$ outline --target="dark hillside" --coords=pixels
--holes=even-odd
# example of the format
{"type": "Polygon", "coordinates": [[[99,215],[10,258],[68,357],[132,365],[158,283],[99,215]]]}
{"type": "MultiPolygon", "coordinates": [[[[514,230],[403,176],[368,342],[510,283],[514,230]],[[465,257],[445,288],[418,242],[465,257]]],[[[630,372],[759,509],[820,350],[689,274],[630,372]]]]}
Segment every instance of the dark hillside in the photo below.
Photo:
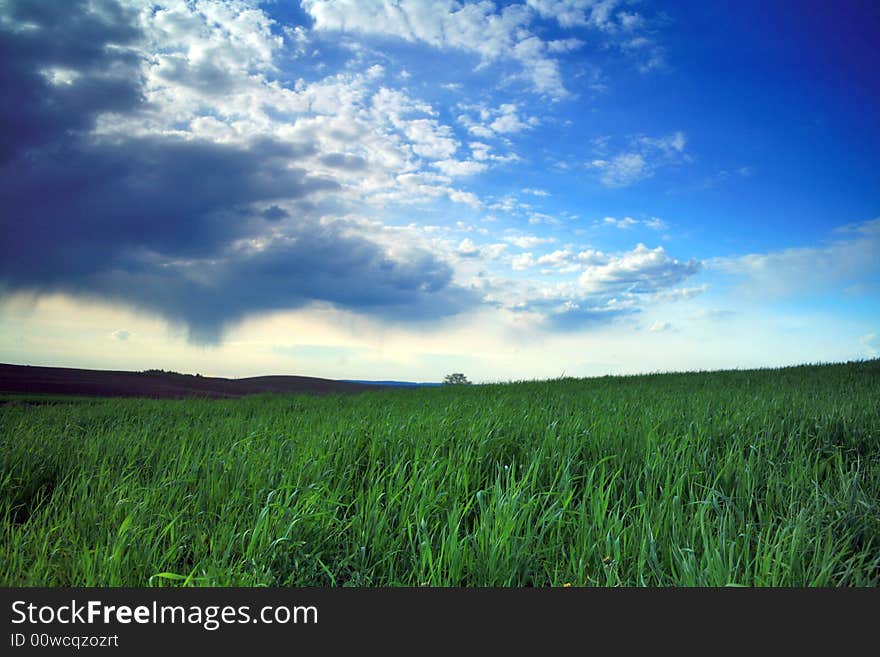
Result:
{"type": "Polygon", "coordinates": [[[360,384],[312,377],[292,376],[266,376],[238,379],[217,378],[158,371],[138,372],[93,370],[0,364],[0,393],[18,393],[118,397],[183,398],[190,397],[232,398],[261,393],[304,393],[317,394],[358,392],[379,389],[384,386],[360,384]]]}

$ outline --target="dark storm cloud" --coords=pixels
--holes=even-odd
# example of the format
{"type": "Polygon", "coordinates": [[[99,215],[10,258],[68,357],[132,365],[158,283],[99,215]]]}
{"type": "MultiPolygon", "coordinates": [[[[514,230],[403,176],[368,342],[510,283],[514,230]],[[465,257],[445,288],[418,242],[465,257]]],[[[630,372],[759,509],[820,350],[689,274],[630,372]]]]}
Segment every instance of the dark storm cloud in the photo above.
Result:
{"type": "Polygon", "coordinates": [[[302,169],[287,168],[287,161],[303,149],[262,141],[245,148],[172,138],[130,138],[124,143],[68,140],[63,147],[37,151],[0,181],[0,204],[7,209],[6,238],[0,247],[5,275],[32,269],[31,276],[55,276],[52,262],[66,259],[65,252],[73,251],[70,257],[83,257],[95,267],[102,267],[121,250],[143,248],[174,257],[206,257],[232,240],[248,236],[261,226],[247,211],[248,205],[258,201],[300,198],[319,190],[336,188],[332,181],[308,176],[302,169]],[[43,254],[33,262],[33,253],[43,254]]]}
{"type": "MultiPolygon", "coordinates": [[[[452,284],[450,268],[424,252],[401,262],[389,259],[382,248],[339,224],[316,221],[309,209],[312,196],[339,188],[335,181],[310,174],[301,162],[317,152],[312,144],[292,144],[266,139],[238,146],[164,136],[97,138],[89,134],[97,116],[108,111],[129,116],[143,110],[140,58],[130,46],[140,42],[133,15],[111,2],[12,2],[0,5],[0,62],[0,92],[7,101],[0,105],[0,230],[0,290],[65,291],[128,302],[189,326],[193,340],[217,342],[224,326],[254,312],[292,308],[317,300],[390,318],[421,319],[451,314],[476,301],[475,297],[452,284]],[[62,69],[70,82],[51,83],[51,69],[62,69]]],[[[358,162],[329,155],[331,167],[358,168],[358,162]]]]}
{"type": "Polygon", "coordinates": [[[361,157],[348,155],[340,153],[331,153],[321,156],[321,162],[330,167],[346,171],[353,172],[361,171],[367,169],[367,161],[361,157]]]}
{"type": "Polygon", "coordinates": [[[0,163],[6,162],[23,151],[47,144],[70,133],[91,128],[95,117],[99,112],[132,110],[141,102],[138,57],[125,48],[137,40],[140,32],[133,26],[131,13],[113,2],[69,0],[65,3],[9,0],[0,9],[0,16],[6,19],[0,25],[0,95],[4,100],[0,105],[0,163]],[[52,67],[74,71],[77,76],[74,84],[52,85],[45,73],[52,67]]]}
{"type": "Polygon", "coordinates": [[[206,61],[196,65],[171,58],[166,58],[159,70],[159,76],[167,81],[197,90],[203,94],[214,96],[224,95],[234,90],[234,80],[230,76],[229,71],[211,62],[206,61]]]}
{"type": "Polygon", "coordinates": [[[289,212],[276,205],[272,205],[261,212],[261,216],[271,221],[277,221],[289,217],[289,212]]]}
{"type": "Polygon", "coordinates": [[[213,262],[167,262],[162,266],[147,262],[139,269],[98,273],[70,283],[82,286],[84,292],[100,290],[103,296],[134,300],[139,306],[157,311],[173,321],[186,324],[194,341],[213,344],[219,340],[226,325],[255,312],[296,308],[316,300],[359,311],[402,320],[428,319],[456,313],[476,300],[471,293],[450,284],[452,270],[425,254],[411,262],[390,261],[380,248],[366,240],[341,234],[335,228],[314,223],[303,223],[301,234],[280,239],[259,251],[232,248],[213,262]]]}
{"type": "Polygon", "coordinates": [[[548,328],[561,332],[576,331],[586,328],[605,325],[620,318],[639,312],[638,308],[632,305],[617,305],[609,304],[609,299],[596,299],[594,305],[586,301],[575,302],[564,298],[533,300],[516,308],[520,310],[541,313],[548,328]]]}

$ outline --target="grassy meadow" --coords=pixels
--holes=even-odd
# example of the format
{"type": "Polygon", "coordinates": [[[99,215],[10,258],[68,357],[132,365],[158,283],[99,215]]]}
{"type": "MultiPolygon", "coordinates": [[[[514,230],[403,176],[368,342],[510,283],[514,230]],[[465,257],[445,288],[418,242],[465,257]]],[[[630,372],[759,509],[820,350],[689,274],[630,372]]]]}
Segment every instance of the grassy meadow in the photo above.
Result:
{"type": "Polygon", "coordinates": [[[420,586],[667,586],[692,585],[877,586],[880,582],[880,360],[768,370],[673,374],[395,390],[343,396],[256,396],[233,400],[81,399],[0,406],[0,584],[7,586],[420,586]]]}

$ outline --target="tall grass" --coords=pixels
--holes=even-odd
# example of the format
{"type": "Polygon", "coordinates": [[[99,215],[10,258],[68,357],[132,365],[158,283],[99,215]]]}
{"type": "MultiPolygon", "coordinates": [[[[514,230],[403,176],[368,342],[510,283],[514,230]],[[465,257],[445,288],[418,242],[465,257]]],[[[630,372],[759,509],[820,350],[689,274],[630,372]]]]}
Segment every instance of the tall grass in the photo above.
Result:
{"type": "Polygon", "coordinates": [[[272,585],[357,586],[413,585],[472,586],[638,585],[877,586],[880,582],[880,360],[773,370],[659,375],[400,390],[334,397],[262,396],[226,401],[111,400],[0,409],[0,584],[54,586],[272,585]]]}

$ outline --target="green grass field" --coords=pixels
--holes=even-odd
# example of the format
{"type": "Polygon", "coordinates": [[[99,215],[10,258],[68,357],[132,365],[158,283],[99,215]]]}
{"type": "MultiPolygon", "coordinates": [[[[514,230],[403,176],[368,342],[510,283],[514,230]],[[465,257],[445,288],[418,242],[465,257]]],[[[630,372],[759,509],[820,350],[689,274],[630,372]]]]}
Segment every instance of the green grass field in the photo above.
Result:
{"type": "Polygon", "coordinates": [[[291,585],[324,586],[487,586],[637,585],[876,586],[880,583],[880,360],[771,370],[676,374],[400,390],[331,397],[257,397],[218,401],[97,400],[87,403],[0,406],[0,584],[6,586],[291,585]]]}

